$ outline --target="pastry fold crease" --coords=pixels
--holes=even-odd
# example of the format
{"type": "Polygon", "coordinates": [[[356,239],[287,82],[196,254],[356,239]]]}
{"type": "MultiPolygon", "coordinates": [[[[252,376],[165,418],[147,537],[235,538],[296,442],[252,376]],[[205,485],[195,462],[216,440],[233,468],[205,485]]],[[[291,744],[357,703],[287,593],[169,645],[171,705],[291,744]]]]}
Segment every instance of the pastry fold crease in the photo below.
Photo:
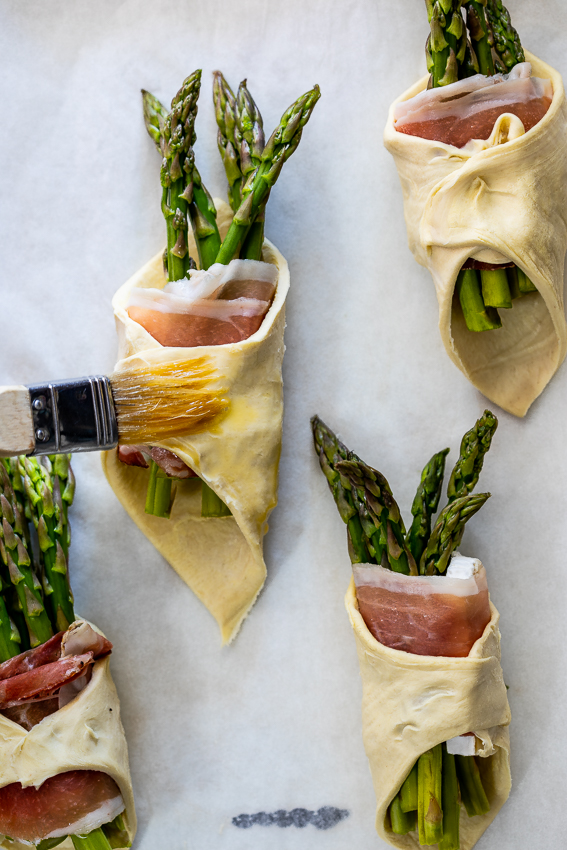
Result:
{"type": "Polygon", "coordinates": [[[482,742],[478,760],[483,782],[490,804],[490,811],[485,815],[469,818],[462,807],[460,823],[461,850],[470,850],[495,817],[509,795],[511,784],[509,761],[509,732],[510,712],[500,661],[499,613],[491,603],[491,619],[482,636],[476,641],[467,657],[455,658],[414,655],[387,647],[379,643],[368,630],[358,609],[354,581],[350,582],[345,602],[355,637],[363,688],[362,707],[363,742],[370,765],[377,802],[376,828],[379,835],[393,846],[407,850],[417,850],[420,846],[415,832],[397,836],[390,830],[388,807],[419,756],[434,746],[453,737],[473,731],[482,742]]]}
{"type": "MultiPolygon", "coordinates": [[[[131,842],[136,834],[136,818],[125,734],[120,717],[120,703],[109,669],[110,659],[106,657],[94,663],[90,682],[72,701],[44,719],[29,731],[0,714],[0,788],[17,782],[26,787],[32,786],[39,787],[47,778],[73,770],[92,770],[105,772],[118,784],[125,806],[124,821],[131,842]]],[[[4,850],[24,850],[25,846],[19,842],[9,841],[0,836],[0,847],[4,850]]],[[[68,838],[58,846],[63,850],[73,850],[72,839],[68,838]]]]}
{"type": "MultiPolygon", "coordinates": [[[[267,578],[262,546],[269,514],[277,502],[277,488],[283,414],[282,363],[284,349],[285,301],[289,287],[288,262],[268,240],[264,241],[263,260],[276,265],[279,275],[274,299],[258,331],[242,342],[187,348],[162,346],[127,314],[126,308],[132,287],[165,287],[161,252],[116,292],[113,303],[119,338],[119,358],[114,371],[157,365],[186,363],[189,372],[191,361],[207,358],[213,369],[211,388],[228,400],[227,409],[201,432],[151,443],[173,451],[208,484],[230,509],[232,517],[201,518],[200,488],[195,480],[177,483],[177,493],[169,521],[145,514],[146,471],[120,463],[114,450],[103,455],[103,468],[112,488],[135,523],[210,611],[220,627],[223,644],[233,640],[267,578]]],[[[221,236],[227,231],[232,215],[229,205],[215,199],[221,236]]]]}
{"type": "Polygon", "coordinates": [[[432,273],[439,305],[439,327],[444,345],[453,362],[485,396],[516,416],[524,415],[563,361],[567,352],[567,330],[563,302],[564,259],[567,246],[567,142],[567,107],[561,74],[527,52],[534,76],[551,80],[554,94],[551,105],[542,120],[525,134],[522,122],[512,114],[501,114],[488,141],[474,140],[462,149],[395,131],[394,106],[426,89],[426,76],[392,103],[384,136],[385,145],[393,155],[402,187],[409,246],[417,261],[432,273]],[[490,263],[512,261],[526,273],[539,292],[515,300],[513,309],[499,311],[503,328],[478,334],[467,329],[454,288],[459,270],[468,257],[490,263]]]}

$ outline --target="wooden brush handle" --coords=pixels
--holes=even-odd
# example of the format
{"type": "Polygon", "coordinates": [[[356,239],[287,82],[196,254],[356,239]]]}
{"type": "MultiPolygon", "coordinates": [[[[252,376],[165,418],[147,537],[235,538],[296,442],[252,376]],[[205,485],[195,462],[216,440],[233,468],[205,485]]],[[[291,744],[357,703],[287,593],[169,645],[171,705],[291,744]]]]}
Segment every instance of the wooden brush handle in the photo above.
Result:
{"type": "Polygon", "coordinates": [[[24,386],[8,386],[0,388],[0,457],[7,457],[31,452],[35,446],[33,419],[30,403],[30,396],[28,388],[24,386]]]}

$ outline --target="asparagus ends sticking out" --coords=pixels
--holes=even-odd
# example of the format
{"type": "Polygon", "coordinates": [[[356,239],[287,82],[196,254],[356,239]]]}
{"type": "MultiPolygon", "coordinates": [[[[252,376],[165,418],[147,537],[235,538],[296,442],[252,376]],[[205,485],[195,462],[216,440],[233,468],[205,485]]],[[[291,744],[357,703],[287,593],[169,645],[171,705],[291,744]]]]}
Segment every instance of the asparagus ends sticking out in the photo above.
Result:
{"type": "Polygon", "coordinates": [[[406,533],[401,513],[386,479],[381,473],[367,465],[350,452],[348,460],[337,463],[336,468],[340,475],[345,477],[350,485],[354,505],[357,507],[363,531],[368,541],[368,548],[376,563],[386,566],[395,572],[412,575],[418,575],[416,562],[406,542],[406,533]]]}
{"type": "Polygon", "coordinates": [[[146,496],[145,513],[158,517],[169,519],[176,491],[172,491],[173,479],[169,476],[152,460],[150,460],[150,469],[148,486],[146,496]]]}
{"type": "Polygon", "coordinates": [[[455,756],[456,768],[461,793],[462,801],[469,817],[485,814],[490,810],[490,804],[483,786],[478,765],[474,756],[460,756],[455,756]]]}
{"type": "Polygon", "coordinates": [[[481,270],[480,272],[482,295],[483,300],[486,307],[511,309],[512,305],[512,299],[506,269],[481,270]]]}
{"type": "Polygon", "coordinates": [[[304,126],[308,121],[320,96],[319,86],[317,86],[298,99],[283,115],[278,126],[262,150],[260,165],[250,172],[242,188],[242,201],[236,212],[216,259],[220,263],[227,264],[237,255],[254,221],[267,200],[272,187],[278,178],[284,163],[293,153],[299,144],[304,126]]]}
{"type": "Polygon", "coordinates": [[[490,493],[467,495],[450,502],[441,513],[432,532],[420,562],[420,574],[425,575],[444,574],[449,564],[452,554],[460,544],[463,536],[466,522],[481,508],[490,496],[490,493]]]}
{"type": "Polygon", "coordinates": [[[227,517],[232,515],[228,507],[205,481],[202,481],[202,489],[201,512],[201,517],[227,517]]]}
{"type": "Polygon", "coordinates": [[[406,538],[408,546],[417,564],[419,563],[431,532],[431,525],[432,517],[437,509],[442,488],[446,457],[450,449],[445,449],[432,457],[422,472],[420,482],[412,506],[411,511],[414,518],[406,538]]]}
{"type": "Polygon", "coordinates": [[[315,450],[318,456],[321,468],[325,476],[343,522],[347,525],[348,545],[349,554],[352,563],[371,563],[372,561],[365,543],[360,519],[357,510],[354,505],[350,485],[347,479],[342,477],[336,467],[337,463],[348,458],[350,453],[348,449],[318,416],[314,416],[311,420],[315,450]]]}
{"type": "Polygon", "coordinates": [[[112,850],[112,846],[105,834],[102,828],[98,828],[85,835],[72,835],[71,837],[73,844],[75,850],[112,850]]]}
{"type": "Polygon", "coordinates": [[[148,91],[142,89],[143,111],[145,125],[149,135],[153,140],[159,152],[163,154],[162,143],[164,122],[169,112],[164,105],[148,91]]]}
{"type": "Polygon", "coordinates": [[[442,756],[442,800],[443,822],[443,836],[439,843],[439,850],[460,850],[459,828],[460,824],[460,793],[456,769],[455,756],[447,752],[447,746],[444,742],[442,756]]]}
{"type": "Polygon", "coordinates": [[[391,826],[393,834],[404,835],[416,828],[417,816],[416,811],[405,812],[401,806],[400,795],[398,794],[392,801],[389,808],[391,826]]]}
{"type": "Polygon", "coordinates": [[[480,73],[489,76],[494,75],[494,63],[492,55],[492,48],[494,41],[492,30],[487,21],[486,8],[486,0],[469,0],[465,3],[467,15],[467,24],[470,35],[478,61],[480,73]]]}
{"type": "Polygon", "coordinates": [[[493,48],[504,68],[508,71],[517,64],[525,61],[525,55],[517,32],[512,25],[508,11],[500,0],[487,0],[486,9],[487,20],[493,34],[493,48]]]}
{"type": "Polygon", "coordinates": [[[229,186],[228,197],[232,209],[235,213],[241,202],[241,187],[243,176],[240,163],[240,139],[236,116],[236,99],[228,83],[220,71],[215,71],[213,75],[213,99],[218,130],[217,141],[229,186]]]}
{"type": "Polygon", "coordinates": [[[439,744],[420,756],[418,760],[418,813],[417,818],[418,826],[419,844],[426,846],[436,844],[441,840],[443,833],[442,792],[442,744],[439,744]]]}
{"type": "Polygon", "coordinates": [[[447,490],[447,495],[450,503],[472,492],[476,485],[483,466],[485,456],[490,448],[493,437],[498,425],[498,420],[489,410],[485,410],[483,414],[469,431],[462,438],[459,457],[451,474],[447,490]]]}
{"type": "Polygon", "coordinates": [[[473,269],[460,270],[457,280],[456,289],[467,328],[472,331],[479,332],[496,329],[502,326],[497,310],[491,307],[486,307],[483,298],[477,271],[473,269]]]}

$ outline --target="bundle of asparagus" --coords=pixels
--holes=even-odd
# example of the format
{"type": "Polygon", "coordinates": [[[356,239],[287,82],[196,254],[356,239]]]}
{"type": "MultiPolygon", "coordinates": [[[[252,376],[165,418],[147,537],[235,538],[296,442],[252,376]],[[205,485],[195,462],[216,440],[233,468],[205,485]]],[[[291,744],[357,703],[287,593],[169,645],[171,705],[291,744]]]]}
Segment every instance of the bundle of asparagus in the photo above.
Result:
{"type": "Polygon", "coordinates": [[[124,733],[119,718],[119,705],[108,669],[108,657],[113,645],[82,620],[76,621],[68,572],[70,536],[68,509],[73,500],[75,485],[69,454],[42,458],[22,457],[0,460],[0,712],[0,834],[0,847],[14,847],[14,841],[30,842],[42,850],[55,847],[95,850],[129,847],[136,828],[124,733]],[[82,729],[98,729],[90,744],[82,741],[82,729]]]}
{"type": "Polygon", "coordinates": [[[567,170],[567,146],[564,140],[567,121],[561,76],[525,50],[501,0],[425,0],[430,27],[426,50],[428,76],[392,104],[384,142],[394,155],[404,190],[405,213],[411,248],[417,260],[432,271],[440,307],[440,326],[447,352],[480,390],[509,411],[522,416],[558,367],[567,352],[567,332],[561,305],[563,262],[567,241],[560,213],[565,201],[563,186],[567,170]],[[502,329],[483,341],[468,333],[502,329]]]}
{"type": "Polygon", "coordinates": [[[343,521],[347,524],[348,548],[356,585],[346,599],[357,638],[365,696],[363,715],[365,743],[379,797],[377,829],[393,846],[411,846],[395,838],[416,832],[415,846],[438,844],[441,850],[469,850],[501,806],[510,788],[504,727],[509,720],[505,690],[493,645],[483,654],[492,656],[497,673],[490,684],[478,668],[474,689],[459,682],[459,675],[471,676],[471,658],[481,651],[497,621],[496,611],[490,608],[484,575],[480,570],[468,592],[464,578],[445,578],[450,563],[469,561],[457,553],[467,521],[481,508],[491,494],[473,494],[498,421],[487,410],[463,437],[458,460],[450,476],[447,492],[448,502],[431,527],[439,503],[448,448],[435,454],[425,467],[412,506],[412,524],[407,532],[397,503],[385,478],[350,451],[317,416],[312,421],[315,449],[343,521]],[[423,693],[434,694],[438,670],[455,691],[439,711],[423,693]],[[496,734],[487,749],[483,720],[476,727],[475,719],[487,716],[485,702],[494,725],[499,727],[499,754],[496,758],[496,734]],[[484,741],[480,747],[469,727],[454,734],[460,723],[470,723],[484,741]],[[417,733],[409,748],[400,731],[407,726],[417,733]],[[424,740],[431,744],[412,764],[411,754],[424,740]],[[483,816],[483,823],[471,824],[461,817],[461,802],[468,817],[483,816]],[[477,759],[474,749],[492,758],[477,759]],[[422,664],[405,660],[425,656],[422,664]],[[388,739],[388,726],[397,731],[388,739]],[[455,711],[462,715],[455,723],[455,711]]]}
{"type": "Polygon", "coordinates": [[[213,97],[218,130],[218,146],[226,172],[230,205],[210,197],[195,162],[195,125],[202,72],[196,71],[186,79],[168,111],[153,95],[143,91],[145,126],[163,157],[161,173],[162,207],[166,222],[167,245],[163,258],[153,260],[118,291],[113,302],[121,339],[117,373],[143,363],[158,363],[189,372],[204,349],[216,368],[209,385],[224,401],[224,412],[202,432],[143,446],[125,446],[102,461],[111,484],[135,521],[218,620],[225,641],[233,638],[264,582],[266,572],[261,548],[267,517],[275,505],[282,416],[281,363],[283,355],[284,312],[289,272],[284,258],[264,236],[265,208],[272,188],[286,162],[298,146],[321,92],[317,86],[296,100],[284,114],[271,136],[265,141],[262,116],[244,80],[235,94],[219,71],[214,74],[213,97]],[[149,475],[135,468],[149,466],[149,475]]]}
{"type": "MultiPolygon", "coordinates": [[[[526,60],[517,31],[512,27],[508,11],[499,0],[467,0],[454,0],[445,3],[428,1],[427,8],[431,31],[426,47],[427,63],[433,87],[444,86],[479,73],[489,77],[498,71],[505,73],[526,60]],[[466,27],[460,8],[466,9],[466,27]]],[[[537,290],[526,274],[513,263],[507,265],[497,264],[491,268],[482,263],[475,265],[468,261],[460,271],[457,281],[457,291],[467,327],[473,332],[489,330],[502,327],[497,308],[511,308],[513,299],[537,290]]]]}

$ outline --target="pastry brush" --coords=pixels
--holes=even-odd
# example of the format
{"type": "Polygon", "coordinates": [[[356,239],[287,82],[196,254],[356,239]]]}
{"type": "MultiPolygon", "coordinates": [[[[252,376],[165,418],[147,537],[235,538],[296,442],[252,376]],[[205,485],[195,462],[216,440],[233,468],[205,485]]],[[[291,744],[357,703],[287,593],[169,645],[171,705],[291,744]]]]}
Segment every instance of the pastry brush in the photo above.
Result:
{"type": "Polygon", "coordinates": [[[214,387],[216,376],[208,358],[204,357],[195,360],[150,366],[118,372],[109,377],[97,376],[22,386],[0,386],[0,458],[21,454],[40,455],[111,449],[118,444],[142,444],[193,433],[201,430],[228,406],[221,389],[214,387]]]}

